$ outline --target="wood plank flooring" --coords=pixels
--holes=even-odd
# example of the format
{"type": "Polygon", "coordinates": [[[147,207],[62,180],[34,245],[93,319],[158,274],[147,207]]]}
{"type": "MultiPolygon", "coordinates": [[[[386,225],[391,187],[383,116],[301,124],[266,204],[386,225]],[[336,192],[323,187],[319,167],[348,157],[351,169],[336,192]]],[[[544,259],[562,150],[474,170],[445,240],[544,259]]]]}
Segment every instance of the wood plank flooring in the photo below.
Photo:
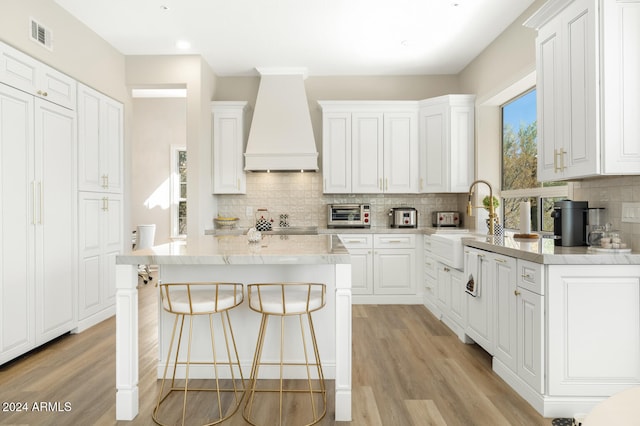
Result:
{"type": "MultiPolygon", "coordinates": [[[[456,425],[551,425],[551,419],[544,419],[492,372],[490,357],[476,345],[465,345],[422,306],[400,305],[354,305],[353,310],[353,422],[334,422],[333,417],[333,381],[328,383],[328,412],[319,425],[389,426],[456,425]]],[[[115,322],[113,317],[78,335],[67,335],[10,363],[0,366],[0,410],[0,425],[79,425],[152,425],[151,412],[159,386],[155,377],[157,353],[156,334],[157,309],[155,301],[156,288],[151,284],[140,287],[140,413],[133,422],[115,422],[115,322]],[[12,403],[27,403],[28,411],[17,412],[12,403]]],[[[238,411],[225,425],[247,425],[238,411]]],[[[294,420],[300,415],[294,406],[288,412],[288,420],[294,420]]]]}

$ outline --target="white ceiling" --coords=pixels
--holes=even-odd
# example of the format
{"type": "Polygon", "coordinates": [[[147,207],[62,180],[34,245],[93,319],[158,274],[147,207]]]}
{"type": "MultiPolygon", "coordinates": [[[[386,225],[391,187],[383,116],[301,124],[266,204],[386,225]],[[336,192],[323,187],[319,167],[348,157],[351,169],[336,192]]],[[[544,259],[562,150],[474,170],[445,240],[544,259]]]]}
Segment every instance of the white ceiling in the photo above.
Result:
{"type": "Polygon", "coordinates": [[[341,75],[398,75],[457,74],[470,62],[531,4],[532,0],[214,0],[54,0],[125,55],[201,54],[218,76],[241,76],[256,75],[255,67],[305,67],[310,75],[320,76],[341,75]],[[182,51],[175,46],[178,39],[191,42],[191,48],[182,51]]]}

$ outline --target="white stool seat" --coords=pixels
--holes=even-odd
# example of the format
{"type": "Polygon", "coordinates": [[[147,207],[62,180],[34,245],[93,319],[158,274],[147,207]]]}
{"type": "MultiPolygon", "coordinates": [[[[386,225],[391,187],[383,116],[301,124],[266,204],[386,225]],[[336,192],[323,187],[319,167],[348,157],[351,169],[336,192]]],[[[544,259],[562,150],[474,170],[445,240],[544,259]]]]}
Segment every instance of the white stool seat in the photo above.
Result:
{"type": "Polygon", "coordinates": [[[250,307],[254,310],[270,314],[282,315],[289,314],[297,314],[315,311],[319,309],[323,306],[324,302],[323,294],[319,291],[309,293],[306,288],[290,288],[285,290],[284,295],[277,286],[268,291],[260,290],[258,297],[250,298],[250,307]]]}
{"type": "Polygon", "coordinates": [[[239,296],[232,291],[219,291],[216,298],[215,292],[204,290],[191,290],[190,293],[186,290],[176,290],[170,292],[170,297],[163,298],[163,308],[170,312],[181,314],[204,314],[212,312],[219,312],[236,306],[239,296]]]}

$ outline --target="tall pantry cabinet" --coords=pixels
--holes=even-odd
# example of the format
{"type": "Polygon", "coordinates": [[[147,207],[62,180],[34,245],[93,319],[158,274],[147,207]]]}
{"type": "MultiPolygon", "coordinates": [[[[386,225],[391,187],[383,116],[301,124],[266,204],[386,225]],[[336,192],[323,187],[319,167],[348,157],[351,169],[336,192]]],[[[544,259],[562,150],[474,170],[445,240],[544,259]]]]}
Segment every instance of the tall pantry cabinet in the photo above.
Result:
{"type": "Polygon", "coordinates": [[[2,235],[0,249],[0,364],[75,328],[76,324],[77,279],[76,118],[75,110],[59,105],[65,102],[38,88],[48,81],[46,76],[54,76],[59,83],[55,87],[68,89],[67,97],[75,99],[75,81],[5,45],[0,43],[0,223],[2,235]]]}
{"type": "Polygon", "coordinates": [[[78,306],[79,320],[78,329],[82,330],[113,315],[115,311],[115,257],[123,250],[123,176],[122,169],[123,131],[123,105],[86,86],[79,83],[78,87],[79,193],[79,295],[78,306]]]}

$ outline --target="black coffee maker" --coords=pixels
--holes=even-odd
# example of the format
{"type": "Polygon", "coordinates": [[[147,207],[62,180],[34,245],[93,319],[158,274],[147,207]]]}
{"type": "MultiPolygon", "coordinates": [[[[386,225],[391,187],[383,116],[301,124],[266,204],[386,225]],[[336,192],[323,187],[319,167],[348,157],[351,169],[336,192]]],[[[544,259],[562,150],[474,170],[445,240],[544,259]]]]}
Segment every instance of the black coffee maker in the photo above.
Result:
{"type": "Polygon", "coordinates": [[[587,244],[586,231],[588,208],[588,201],[579,201],[563,200],[554,203],[554,209],[550,216],[554,219],[554,224],[555,246],[583,246],[587,244]]]}

